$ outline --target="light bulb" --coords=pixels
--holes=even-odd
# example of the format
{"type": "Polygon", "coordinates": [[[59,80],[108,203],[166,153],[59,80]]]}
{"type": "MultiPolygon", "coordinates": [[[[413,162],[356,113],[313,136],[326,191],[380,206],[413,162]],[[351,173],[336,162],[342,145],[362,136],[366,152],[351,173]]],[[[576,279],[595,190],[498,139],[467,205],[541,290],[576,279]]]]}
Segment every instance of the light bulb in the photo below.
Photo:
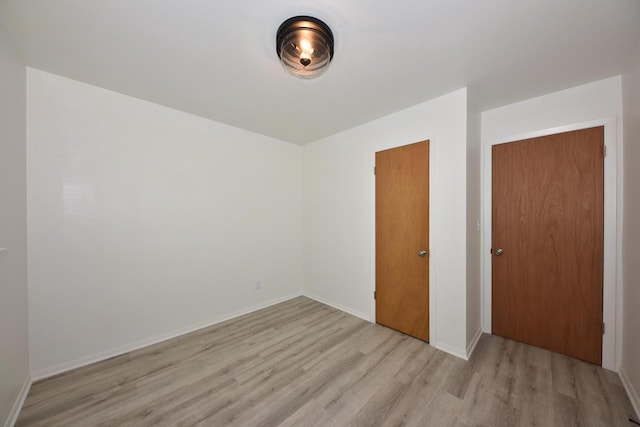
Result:
{"type": "Polygon", "coordinates": [[[314,48],[313,50],[311,43],[306,39],[302,39],[300,42],[300,46],[303,52],[308,52],[309,54],[313,53],[314,48]]]}

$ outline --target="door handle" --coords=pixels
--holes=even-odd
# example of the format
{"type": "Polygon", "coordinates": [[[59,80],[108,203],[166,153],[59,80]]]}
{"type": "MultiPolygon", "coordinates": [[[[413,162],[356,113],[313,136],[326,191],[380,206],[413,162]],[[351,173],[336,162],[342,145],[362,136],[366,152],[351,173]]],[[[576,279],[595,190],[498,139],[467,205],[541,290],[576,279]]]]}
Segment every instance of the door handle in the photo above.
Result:
{"type": "Polygon", "coordinates": [[[502,255],[504,251],[502,250],[504,249],[499,248],[495,250],[495,255],[498,256],[502,255]]]}
{"type": "Polygon", "coordinates": [[[421,257],[425,257],[427,253],[427,251],[426,250],[422,250],[418,252],[418,256],[421,257]]]}

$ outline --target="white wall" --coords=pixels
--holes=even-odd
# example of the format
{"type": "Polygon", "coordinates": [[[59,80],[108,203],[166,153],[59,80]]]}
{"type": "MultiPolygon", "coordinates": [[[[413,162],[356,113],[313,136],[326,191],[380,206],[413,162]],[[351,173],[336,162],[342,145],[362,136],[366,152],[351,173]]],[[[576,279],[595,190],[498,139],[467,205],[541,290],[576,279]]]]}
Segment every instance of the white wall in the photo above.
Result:
{"type": "Polygon", "coordinates": [[[27,246],[26,213],[26,74],[24,66],[11,47],[9,37],[0,21],[0,223],[0,248],[7,248],[0,252],[0,425],[11,424],[29,385],[27,306],[27,246]]]}
{"type": "Polygon", "coordinates": [[[520,139],[544,131],[561,132],[576,124],[613,119],[605,127],[605,143],[607,147],[607,156],[605,160],[605,248],[604,319],[607,324],[607,332],[604,337],[603,366],[616,370],[619,365],[621,346],[621,310],[616,310],[622,303],[619,282],[621,267],[620,256],[622,199],[621,195],[622,175],[621,156],[616,155],[622,148],[622,109],[621,78],[618,76],[502,107],[482,113],[483,173],[483,199],[484,227],[482,251],[483,255],[483,327],[486,332],[491,332],[490,302],[491,298],[491,258],[488,252],[491,246],[491,144],[520,139]]]}
{"type": "Polygon", "coordinates": [[[302,147],[276,140],[30,68],[27,72],[28,186],[30,343],[31,367],[35,377],[41,377],[202,326],[225,317],[295,295],[302,291],[302,147]],[[255,290],[255,280],[262,280],[262,289],[255,290]]]}
{"type": "Polygon", "coordinates": [[[480,225],[481,221],[481,160],[482,156],[481,137],[481,113],[475,102],[474,94],[471,89],[468,93],[467,134],[467,205],[466,211],[467,237],[467,268],[466,273],[467,287],[466,291],[467,317],[466,333],[467,337],[467,353],[470,355],[482,334],[481,321],[481,231],[480,225]]]}
{"type": "Polygon", "coordinates": [[[368,319],[373,319],[374,305],[374,157],[376,151],[429,139],[431,143],[431,190],[430,199],[431,260],[431,343],[437,347],[461,356],[466,357],[466,203],[467,97],[466,88],[304,146],[304,255],[305,293],[368,319]]]}
{"type": "Polygon", "coordinates": [[[640,264],[637,259],[640,252],[640,184],[640,138],[640,46],[634,58],[633,66],[622,78],[622,88],[624,115],[624,173],[623,250],[624,313],[622,365],[621,374],[629,392],[636,411],[636,416],[640,416],[640,311],[638,307],[640,300],[640,264]]]}

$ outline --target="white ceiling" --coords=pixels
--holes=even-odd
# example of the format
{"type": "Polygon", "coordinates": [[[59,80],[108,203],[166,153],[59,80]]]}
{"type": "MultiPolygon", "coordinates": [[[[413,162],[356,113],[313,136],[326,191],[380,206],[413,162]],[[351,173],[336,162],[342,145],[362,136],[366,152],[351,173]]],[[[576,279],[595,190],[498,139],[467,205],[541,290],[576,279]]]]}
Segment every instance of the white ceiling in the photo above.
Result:
{"type": "Polygon", "coordinates": [[[305,144],[466,86],[478,107],[483,110],[622,73],[628,57],[640,40],[640,0],[235,0],[0,0],[0,14],[27,65],[294,143],[305,144]],[[319,79],[307,81],[291,77],[282,70],[275,51],[275,32],[283,20],[304,13],[323,19],[333,30],[336,42],[335,55],[329,71],[319,79]]]}

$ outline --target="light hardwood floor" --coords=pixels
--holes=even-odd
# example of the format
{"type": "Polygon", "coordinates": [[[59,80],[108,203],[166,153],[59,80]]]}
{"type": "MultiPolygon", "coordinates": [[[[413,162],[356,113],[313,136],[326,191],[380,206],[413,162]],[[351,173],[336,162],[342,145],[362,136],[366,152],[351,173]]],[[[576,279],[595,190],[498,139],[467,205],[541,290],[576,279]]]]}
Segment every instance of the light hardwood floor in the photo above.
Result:
{"type": "Polygon", "coordinates": [[[507,426],[526,425],[549,426],[630,426],[631,405],[616,373],[590,364],[495,336],[483,335],[471,360],[467,362],[437,350],[423,342],[379,325],[369,323],[304,297],[300,297],[184,336],[37,382],[32,387],[16,425],[76,426],[229,425],[252,426],[397,426],[404,425],[427,426],[507,426]]]}

